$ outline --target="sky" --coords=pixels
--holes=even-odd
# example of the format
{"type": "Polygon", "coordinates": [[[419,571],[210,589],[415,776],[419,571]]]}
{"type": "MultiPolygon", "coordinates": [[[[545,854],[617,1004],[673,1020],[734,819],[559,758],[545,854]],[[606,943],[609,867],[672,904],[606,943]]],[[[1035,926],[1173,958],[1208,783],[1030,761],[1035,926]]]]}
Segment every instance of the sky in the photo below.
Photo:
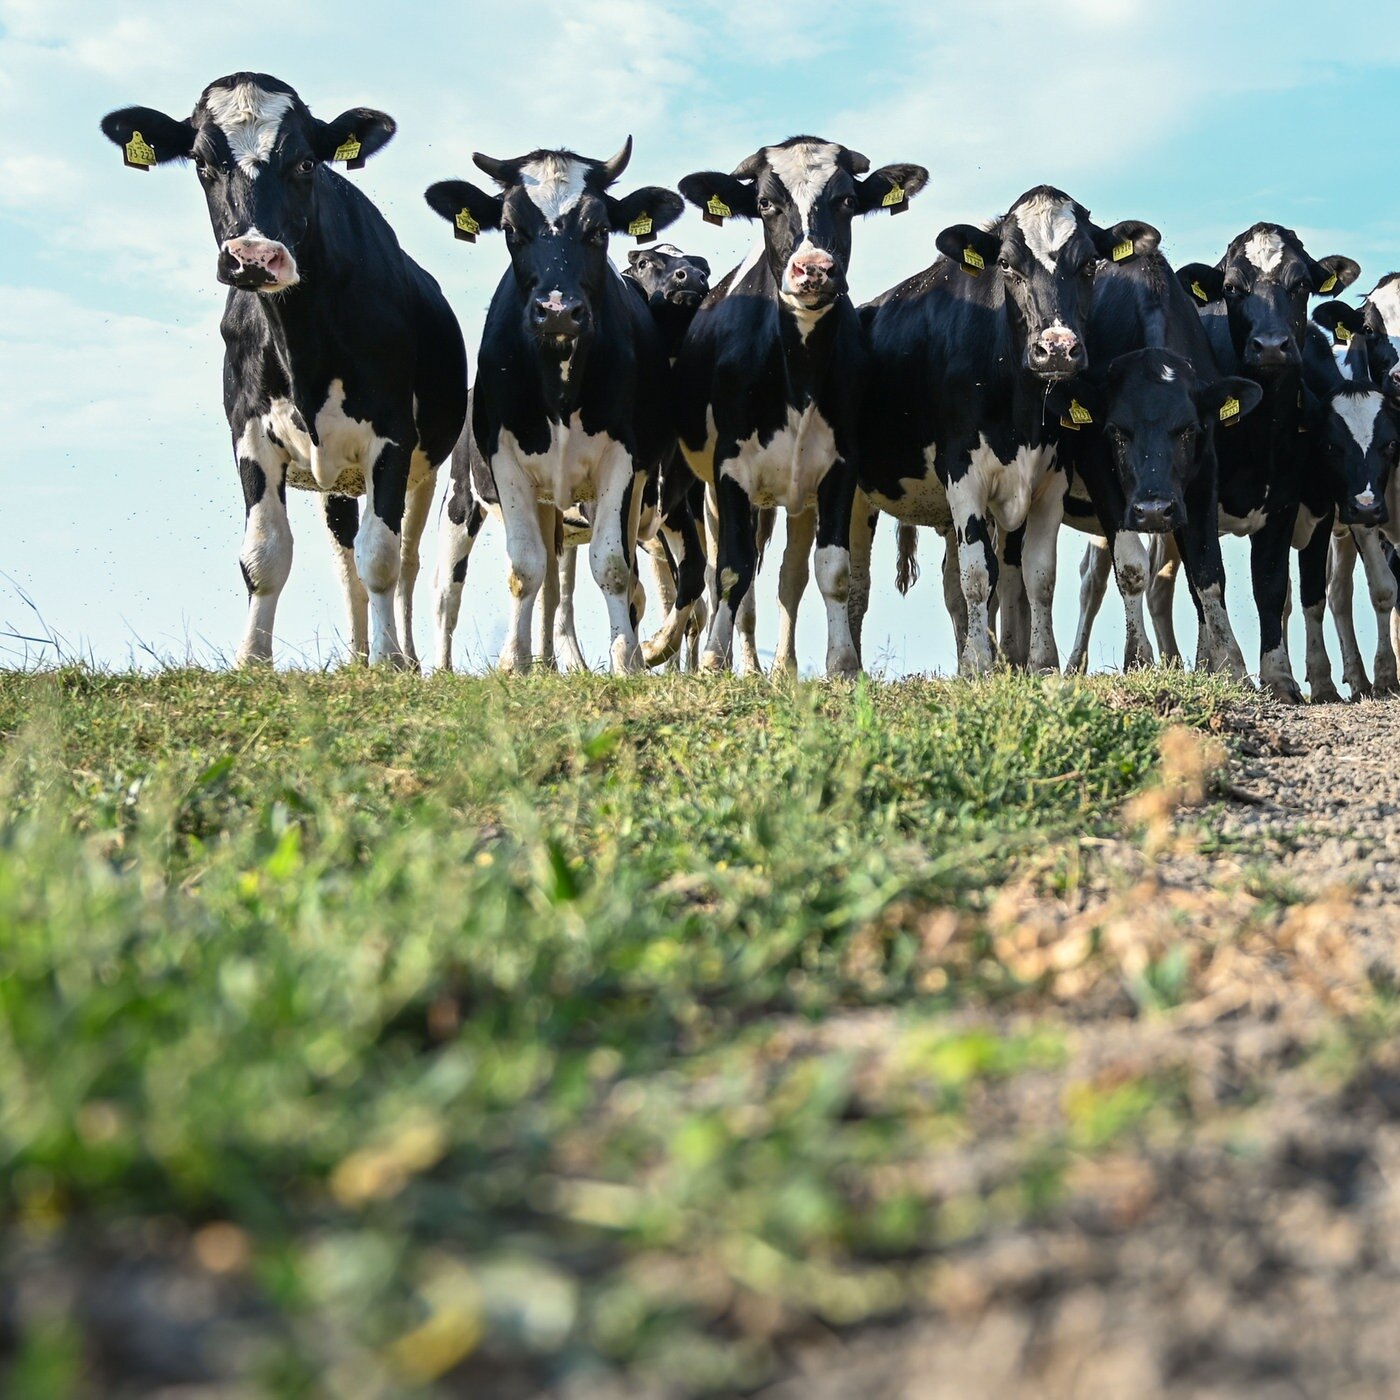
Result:
{"type": "MultiPolygon", "coordinates": [[[[221,401],[215,242],[192,167],[135,173],[97,130],[105,111],[137,103],[185,117],[208,81],[236,70],[268,71],[291,84],[322,119],[362,104],[391,112],[400,131],[352,180],[386,213],[406,250],[439,279],[463,326],[472,367],[486,307],[508,259],[498,236],[463,244],[421,199],[434,180],[477,176],[469,157],[561,145],[604,159],[632,133],[636,151],[620,190],[734,165],[758,147],[803,131],[847,144],[879,164],[911,160],[929,167],[930,185],[901,219],[872,218],[856,228],[851,284],[859,302],[932,262],[940,228],[993,215],[1040,182],[1062,186],[1105,224],[1136,217],[1157,225],[1173,262],[1216,261],[1231,237],[1261,218],[1295,227],[1314,256],[1343,252],[1363,265],[1352,302],[1399,264],[1400,194],[1387,138],[1400,80],[1400,12],[1391,0],[1357,0],[1343,10],[1277,3],[1186,0],[1168,7],[1142,0],[807,0],[797,9],[703,0],[518,0],[515,4],[373,7],[361,0],[286,4],[260,25],[218,7],[150,0],[127,8],[85,0],[0,0],[0,475],[7,528],[0,535],[0,632],[0,665],[51,658],[55,648],[22,637],[60,637],[64,654],[115,666],[187,659],[220,665],[236,651],[247,605],[237,563],[244,513],[221,401]]],[[[865,662],[892,675],[954,668],[953,638],[938,584],[939,541],[923,532],[923,581],[903,600],[894,590],[893,521],[877,537],[865,662]]],[[[279,665],[326,665],[342,654],[345,623],[317,501],[290,493],[296,561],[276,619],[279,665]]],[[[489,526],[470,563],[457,654],[475,666],[493,661],[504,634],[507,598],[500,528],[489,526]]],[[[740,261],[755,235],[738,220],[716,230],[692,209],[664,236],[722,269],[740,261]]],[[[1073,637],[1082,536],[1062,533],[1055,629],[1063,656],[1073,637]]],[[[1227,543],[1231,616],[1252,666],[1258,653],[1244,546],[1227,543]]],[[[585,654],[599,664],[607,651],[603,601],[583,567],[576,602],[585,654]]],[[[1122,612],[1111,586],[1089,658],[1096,669],[1122,662],[1122,612]]],[[[803,666],[822,665],[824,613],[813,585],[798,630],[803,666]]],[[[771,558],[757,585],[760,652],[770,653],[776,634],[776,568],[771,558]]],[[[429,656],[436,505],[417,596],[419,653],[429,656]]],[[[1177,599],[1184,651],[1195,624],[1183,586],[1177,599]]],[[[1301,624],[1295,612],[1293,657],[1302,679],[1301,624]]],[[[1360,617],[1364,648],[1375,630],[1360,617]]]]}

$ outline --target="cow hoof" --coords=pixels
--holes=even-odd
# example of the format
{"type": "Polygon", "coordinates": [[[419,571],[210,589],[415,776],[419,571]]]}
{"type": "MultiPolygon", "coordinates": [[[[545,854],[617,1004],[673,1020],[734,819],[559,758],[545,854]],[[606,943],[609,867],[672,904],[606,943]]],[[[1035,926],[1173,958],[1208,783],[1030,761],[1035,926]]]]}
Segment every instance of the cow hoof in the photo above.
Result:
{"type": "Polygon", "coordinates": [[[1334,683],[1330,679],[1310,684],[1310,704],[1341,704],[1341,696],[1334,683]]]}
{"type": "Polygon", "coordinates": [[[1400,693],[1400,678],[1394,677],[1387,677],[1383,679],[1378,676],[1373,689],[1373,694],[1377,697],[1390,696],[1400,693]]]}
{"type": "Polygon", "coordinates": [[[703,673],[721,673],[730,669],[729,665],[720,654],[706,650],[700,658],[698,670],[703,673]]]}
{"type": "MultiPolygon", "coordinates": [[[[1150,646],[1142,646],[1125,654],[1125,671],[1129,671],[1151,669],[1155,664],[1155,659],[1150,646]]],[[[1066,671],[1070,670],[1067,665],[1066,671]]]]}
{"type": "MultiPolygon", "coordinates": [[[[857,677],[862,672],[859,658],[854,651],[842,652],[828,657],[826,671],[828,678],[841,678],[848,679],[857,677]]],[[[787,674],[797,674],[795,665],[787,674]]]]}
{"type": "Polygon", "coordinates": [[[1064,670],[1066,675],[1086,673],[1087,668],[1087,659],[1084,654],[1072,651],[1066,661],[1064,670]]]}
{"type": "Polygon", "coordinates": [[[1304,703],[1304,697],[1301,689],[1296,680],[1288,676],[1272,677],[1263,683],[1263,688],[1269,695],[1283,703],[1300,705],[1304,703]]]}
{"type": "Polygon", "coordinates": [[[679,643],[673,646],[652,639],[645,642],[642,646],[642,657],[647,667],[656,667],[670,662],[675,659],[679,651],[679,643]]]}

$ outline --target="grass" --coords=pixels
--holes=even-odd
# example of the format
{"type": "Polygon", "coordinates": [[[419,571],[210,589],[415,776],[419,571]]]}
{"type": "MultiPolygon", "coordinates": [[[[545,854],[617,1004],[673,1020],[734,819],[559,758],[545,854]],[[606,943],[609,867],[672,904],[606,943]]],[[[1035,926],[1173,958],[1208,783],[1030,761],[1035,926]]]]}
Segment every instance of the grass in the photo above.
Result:
{"type": "MultiPolygon", "coordinates": [[[[0,1222],[10,1258],[95,1279],[113,1256],[218,1287],[223,1331],[254,1394],[503,1394],[616,1369],[689,1393],[733,1392],[772,1374],[785,1338],[902,1313],[927,1285],[927,1263],[963,1237],[1052,1203],[1065,1153],[1091,1153],[1169,1120],[1176,1090],[1142,1081],[1078,1094],[996,1195],[974,1198],[925,1179],[941,1144],[966,1138],[968,1104],[1064,1059],[1058,1031],[1030,1023],[994,1036],[962,1014],[1021,987],[979,930],[978,910],[1023,861],[1055,844],[1108,829],[1117,803],[1152,777],[1162,714],[1203,723],[1230,693],[1220,683],[1179,675],[1073,683],[1001,676],[980,684],[790,685],[751,680],[253,675],[176,671],[138,676],[77,670],[0,674],[0,1222]],[[873,1008],[886,1013],[874,1041],[860,1033],[873,1008]]],[[[120,1394],[121,1368],[82,1308],[81,1284],[0,1312],[4,1393],[29,1398],[120,1394]]],[[[1144,981],[1146,999],[1170,1004],[1179,974],[1165,965],[1144,981]]]]}

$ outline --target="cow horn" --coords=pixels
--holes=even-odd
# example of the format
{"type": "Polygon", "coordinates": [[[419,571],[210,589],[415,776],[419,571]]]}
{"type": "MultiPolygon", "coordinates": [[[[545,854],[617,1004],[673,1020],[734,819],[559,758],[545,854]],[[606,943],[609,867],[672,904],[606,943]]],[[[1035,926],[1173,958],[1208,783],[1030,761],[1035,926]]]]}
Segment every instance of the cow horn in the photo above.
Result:
{"type": "Polygon", "coordinates": [[[474,164],[493,179],[505,188],[514,182],[514,169],[520,162],[512,160],[495,158],[477,151],[472,157],[474,164]]]}
{"type": "Polygon", "coordinates": [[[731,174],[731,178],[738,179],[756,179],[764,160],[764,152],[760,150],[751,155],[738,165],[731,174]]]}
{"type": "Polygon", "coordinates": [[[629,134],[622,148],[608,161],[603,164],[602,171],[605,178],[605,187],[609,186],[619,178],[625,170],[631,158],[633,146],[632,138],[629,134]]]}

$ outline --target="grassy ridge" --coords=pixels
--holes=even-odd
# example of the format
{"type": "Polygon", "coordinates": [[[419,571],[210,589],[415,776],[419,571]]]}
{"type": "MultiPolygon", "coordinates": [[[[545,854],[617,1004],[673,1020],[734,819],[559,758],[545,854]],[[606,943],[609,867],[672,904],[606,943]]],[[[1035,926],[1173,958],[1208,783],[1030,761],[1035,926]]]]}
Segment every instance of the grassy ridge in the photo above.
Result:
{"type": "MultiPolygon", "coordinates": [[[[742,1386],[772,1369],[775,1339],[812,1319],[836,1326],[900,1310],[919,1286],[919,1262],[969,1228],[967,1213],[914,1171],[958,1125],[968,1087],[1055,1061],[1055,1036],[962,1034],[949,1010],[1016,985],[987,949],[947,959],[952,918],[1044,842],[1094,826],[1152,773],[1159,727],[1151,702],[1163,686],[1197,718],[1225,693],[1208,680],[915,682],[835,688],[736,680],[167,674],[138,677],[69,672],[0,676],[0,792],[0,1211],[5,1235],[26,1258],[132,1252],[215,1279],[237,1317],[238,1369],[271,1394],[314,1394],[313,1377],[354,1376],[328,1393],[391,1395],[456,1383],[511,1387],[615,1364],[693,1390],[742,1386]],[[880,1003],[906,1008],[875,1076],[839,1037],[795,1051],[789,1028],[880,1003]]],[[[8,1316],[9,1394],[117,1394],[110,1359],[71,1299],[8,1316]]],[[[1086,1144],[1127,1114],[1128,1102],[1086,1112],[1086,1144]]],[[[1032,1153],[1013,1209],[1033,1209],[1043,1176],[1032,1153]]],[[[216,1374],[229,1366],[197,1338],[195,1362],[216,1374]]]]}

